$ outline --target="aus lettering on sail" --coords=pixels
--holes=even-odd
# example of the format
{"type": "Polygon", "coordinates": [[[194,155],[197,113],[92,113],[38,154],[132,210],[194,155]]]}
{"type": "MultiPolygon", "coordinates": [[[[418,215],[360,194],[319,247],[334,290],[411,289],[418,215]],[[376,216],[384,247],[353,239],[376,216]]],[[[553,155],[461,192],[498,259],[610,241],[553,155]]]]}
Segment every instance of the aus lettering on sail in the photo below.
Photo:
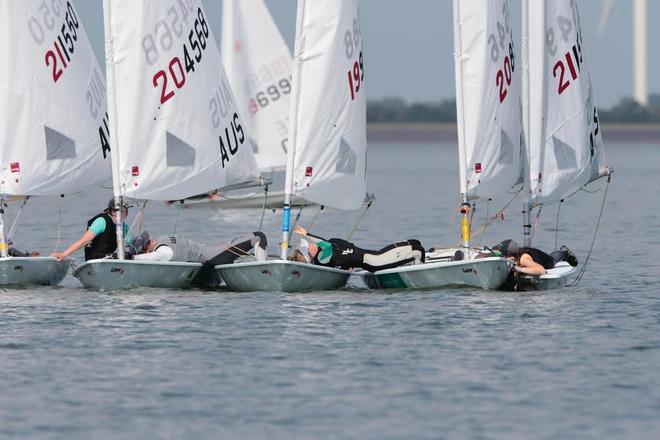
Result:
{"type": "Polygon", "coordinates": [[[246,140],[245,133],[242,126],[240,118],[236,109],[236,105],[224,71],[223,70],[221,83],[216,87],[212,96],[209,102],[209,109],[211,113],[211,121],[214,128],[219,132],[218,136],[222,167],[225,168],[231,157],[237,154],[240,146],[244,144],[246,140]],[[228,126],[226,122],[229,121],[228,126]]]}

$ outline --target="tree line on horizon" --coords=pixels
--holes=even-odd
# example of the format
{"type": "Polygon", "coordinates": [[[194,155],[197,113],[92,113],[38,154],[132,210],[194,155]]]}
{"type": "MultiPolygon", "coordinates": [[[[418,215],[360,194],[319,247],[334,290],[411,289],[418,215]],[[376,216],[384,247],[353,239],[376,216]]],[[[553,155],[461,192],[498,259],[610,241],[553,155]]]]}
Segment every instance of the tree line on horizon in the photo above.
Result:
{"type": "MultiPolygon", "coordinates": [[[[367,104],[367,121],[372,123],[383,122],[392,123],[396,122],[405,123],[456,123],[456,108],[455,99],[447,99],[438,103],[428,102],[407,103],[404,99],[396,97],[387,97],[379,100],[369,100],[367,104]]],[[[633,99],[629,97],[622,98],[618,103],[607,109],[601,107],[598,111],[600,120],[604,123],[638,124],[651,123],[660,123],[660,94],[650,94],[648,106],[642,106],[633,99]]]]}

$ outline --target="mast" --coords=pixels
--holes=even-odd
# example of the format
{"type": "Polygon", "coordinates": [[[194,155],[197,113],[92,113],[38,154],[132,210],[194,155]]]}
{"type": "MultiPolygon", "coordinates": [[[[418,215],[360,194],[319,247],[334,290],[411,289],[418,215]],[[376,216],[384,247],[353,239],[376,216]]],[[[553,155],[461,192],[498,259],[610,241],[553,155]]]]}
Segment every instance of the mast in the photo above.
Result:
{"type": "Polygon", "coordinates": [[[8,244],[6,240],[5,231],[5,209],[4,196],[0,198],[0,257],[4,258],[8,257],[8,244]]]}
{"type": "Polygon", "coordinates": [[[118,159],[119,149],[117,148],[118,140],[118,126],[116,92],[116,84],[114,64],[114,50],[111,11],[111,0],[103,0],[106,62],[109,132],[111,142],[114,142],[110,150],[113,188],[114,202],[113,212],[117,242],[117,254],[119,260],[125,260],[124,247],[123,225],[122,212],[122,197],[120,181],[119,158],[118,159]]]}
{"type": "Polygon", "coordinates": [[[634,20],[633,33],[634,31],[634,97],[638,104],[644,106],[648,105],[647,80],[647,0],[634,0],[633,10],[634,20]]]}
{"type": "Polygon", "coordinates": [[[465,141],[465,108],[463,86],[463,52],[461,34],[461,27],[460,0],[454,0],[453,13],[454,11],[454,53],[455,63],[457,119],[458,138],[460,193],[461,234],[463,254],[466,259],[470,259],[470,233],[468,189],[467,180],[467,155],[465,141]]]}
{"type": "MultiPolygon", "coordinates": [[[[280,255],[283,260],[287,260],[290,235],[290,220],[291,200],[293,192],[295,156],[295,152],[297,144],[298,111],[301,93],[300,80],[302,72],[302,63],[294,54],[293,65],[293,71],[292,98],[290,102],[290,119],[289,136],[290,144],[287,150],[287,155],[285,185],[285,196],[283,209],[282,226],[282,237],[280,255]]],[[[299,0],[297,5],[296,46],[302,37],[302,29],[304,21],[305,6],[306,4],[305,0],[299,0]]]]}
{"type": "Polygon", "coordinates": [[[523,220],[523,247],[531,247],[531,193],[530,195],[531,187],[529,171],[530,116],[529,88],[530,81],[529,74],[529,15],[528,0],[523,0],[522,9],[522,18],[523,22],[522,31],[522,63],[523,67],[522,76],[522,109],[524,149],[524,160],[522,165],[523,171],[523,206],[522,210],[523,220]]]}

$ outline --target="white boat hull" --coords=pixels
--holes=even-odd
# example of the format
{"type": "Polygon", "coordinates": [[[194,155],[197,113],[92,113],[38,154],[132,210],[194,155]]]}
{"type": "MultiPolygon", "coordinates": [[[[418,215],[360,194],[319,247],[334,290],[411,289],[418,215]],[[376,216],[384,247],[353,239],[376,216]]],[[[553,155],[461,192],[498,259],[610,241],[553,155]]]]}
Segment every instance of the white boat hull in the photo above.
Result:
{"type": "Polygon", "coordinates": [[[71,260],[67,260],[59,261],[51,257],[7,257],[5,258],[0,258],[0,285],[5,286],[40,285],[52,286],[60,283],[66,275],[72,262],[71,260]]]}
{"type": "Polygon", "coordinates": [[[344,288],[352,272],[343,270],[289,261],[277,260],[270,261],[238,263],[215,266],[231,291],[267,291],[296,292],[330,290],[344,288]]]}
{"type": "Polygon", "coordinates": [[[75,268],[73,274],[85,287],[102,290],[123,289],[138,287],[175,288],[184,289],[189,287],[202,266],[200,263],[171,262],[139,261],[128,260],[98,259],[100,260],[90,260],[75,268]]]}
{"type": "Polygon", "coordinates": [[[554,268],[547,270],[545,275],[539,276],[523,275],[518,279],[519,286],[518,290],[527,291],[548,290],[563,289],[568,284],[569,280],[573,278],[577,271],[576,267],[571,266],[566,262],[563,261],[556,264],[554,268]]]}
{"type": "Polygon", "coordinates": [[[394,288],[403,289],[420,289],[439,288],[452,286],[459,287],[473,287],[487,289],[498,289],[506,280],[510,272],[511,264],[506,258],[493,257],[469,260],[434,262],[410,266],[404,266],[372,273],[364,272],[359,273],[367,287],[374,289],[394,288]]]}

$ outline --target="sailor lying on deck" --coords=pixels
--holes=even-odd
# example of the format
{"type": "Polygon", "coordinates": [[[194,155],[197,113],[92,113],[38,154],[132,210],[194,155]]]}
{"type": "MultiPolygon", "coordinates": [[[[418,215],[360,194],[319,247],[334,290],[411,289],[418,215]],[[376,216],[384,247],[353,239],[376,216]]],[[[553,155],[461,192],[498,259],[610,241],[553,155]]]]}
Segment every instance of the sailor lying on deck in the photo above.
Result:
{"type": "Polygon", "coordinates": [[[372,272],[401,266],[412,262],[418,264],[425,262],[425,251],[420,242],[413,239],[391,244],[379,250],[367,250],[358,247],[354,244],[345,240],[337,238],[326,239],[310,234],[302,226],[296,225],[294,232],[310,240],[308,254],[313,264],[330,267],[336,267],[346,270],[353,268],[360,268],[372,272]]]}
{"type": "Polygon", "coordinates": [[[518,244],[514,240],[508,239],[492,247],[492,251],[501,253],[505,257],[512,258],[515,264],[512,269],[517,272],[532,275],[544,275],[547,269],[552,269],[560,261],[566,261],[572,266],[577,266],[578,263],[576,258],[570,250],[563,245],[559,251],[548,254],[537,248],[527,247],[519,248],[518,244]]]}
{"type": "Polygon", "coordinates": [[[255,232],[235,238],[230,242],[215,246],[211,246],[193,241],[177,235],[161,236],[156,240],[148,239],[143,253],[133,256],[135,260],[193,262],[205,263],[212,266],[232,263],[239,257],[247,255],[252,248],[257,261],[264,261],[267,255],[266,251],[267,243],[265,235],[261,232],[255,232]]]}
{"type": "MultiPolygon", "coordinates": [[[[114,218],[112,212],[115,203],[113,198],[111,198],[105,210],[101,213],[88,220],[87,225],[88,229],[79,239],[62,252],[53,252],[50,256],[60,260],[64,259],[84,246],[85,248],[85,260],[102,259],[109,255],[111,255],[117,250],[117,243],[114,218]]],[[[126,223],[124,223],[124,235],[126,243],[130,243],[131,239],[126,223]]],[[[124,205],[121,214],[123,220],[127,218],[129,206],[124,205]]]]}

